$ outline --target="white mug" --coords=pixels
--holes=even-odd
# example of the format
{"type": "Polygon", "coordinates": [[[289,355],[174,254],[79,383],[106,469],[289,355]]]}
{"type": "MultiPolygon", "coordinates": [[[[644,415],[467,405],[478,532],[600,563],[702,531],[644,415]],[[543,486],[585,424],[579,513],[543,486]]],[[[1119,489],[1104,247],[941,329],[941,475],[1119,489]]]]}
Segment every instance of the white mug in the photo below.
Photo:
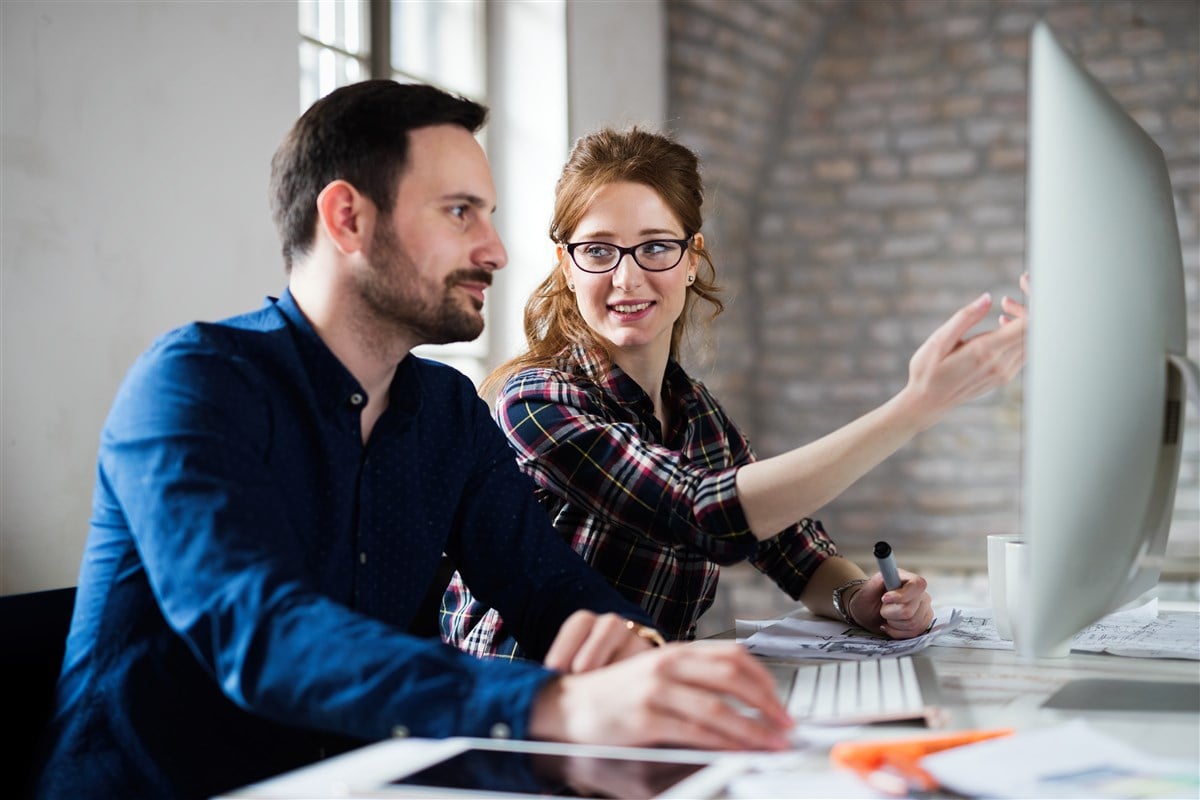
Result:
{"type": "Polygon", "coordinates": [[[1011,618],[1009,612],[1006,546],[1007,542],[1018,542],[1023,541],[1020,534],[989,534],[987,538],[987,560],[989,587],[994,623],[1000,639],[1012,640],[1011,618]]]}

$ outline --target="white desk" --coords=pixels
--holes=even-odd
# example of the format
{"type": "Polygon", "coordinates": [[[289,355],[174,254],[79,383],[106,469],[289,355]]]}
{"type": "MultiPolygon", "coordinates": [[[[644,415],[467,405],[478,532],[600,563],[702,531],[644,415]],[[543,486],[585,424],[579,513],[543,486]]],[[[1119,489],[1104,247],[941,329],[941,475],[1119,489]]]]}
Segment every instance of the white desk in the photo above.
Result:
{"type": "MultiPolygon", "coordinates": [[[[1066,682],[1079,678],[1109,678],[1144,681],[1200,682],[1200,664],[1190,661],[1137,659],[1107,655],[1073,654],[1064,659],[1042,659],[1023,664],[1012,651],[932,647],[921,654],[930,657],[937,671],[942,703],[948,714],[948,729],[1012,727],[1020,731],[1047,727],[1082,717],[1101,732],[1125,742],[1145,752],[1200,763],[1200,714],[1194,712],[1148,713],[1103,711],[1067,712],[1043,708],[1041,704],[1066,682]]],[[[395,740],[374,745],[230,794],[227,798],[381,797],[414,796],[412,790],[381,793],[363,789],[363,779],[381,764],[397,765],[408,754],[439,745],[427,740],[395,740]]],[[[913,735],[921,729],[895,726],[874,726],[847,730],[847,738],[871,739],[913,735]]],[[[816,746],[796,753],[792,765],[817,771],[828,770],[828,747],[816,746]]],[[[723,761],[732,769],[745,760],[741,756],[703,756],[723,761]]],[[[806,797],[804,785],[796,785],[795,797],[806,797]]],[[[452,796],[446,789],[425,796],[452,796]]],[[[595,748],[579,747],[582,754],[595,748]]]]}
{"type": "Polygon", "coordinates": [[[1043,702],[1068,681],[1085,678],[1103,678],[1135,681],[1200,682],[1200,664],[1193,661],[1131,658],[1100,654],[1074,653],[1063,659],[1040,659],[1024,664],[1013,651],[939,647],[931,647],[927,651],[936,666],[942,700],[952,716],[951,725],[956,728],[1014,727],[1017,731],[1050,726],[1081,716],[1099,730],[1151,753],[1200,761],[1200,713],[1176,713],[1108,711],[1065,712],[1041,707],[1043,702]]]}

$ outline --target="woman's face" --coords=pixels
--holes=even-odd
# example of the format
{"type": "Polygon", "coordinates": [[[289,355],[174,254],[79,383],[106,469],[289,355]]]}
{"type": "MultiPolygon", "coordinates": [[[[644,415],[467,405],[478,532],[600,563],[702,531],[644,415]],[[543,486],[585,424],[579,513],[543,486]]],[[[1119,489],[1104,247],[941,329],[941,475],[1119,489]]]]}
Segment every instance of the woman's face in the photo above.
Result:
{"type": "MultiPolygon", "coordinates": [[[[672,327],[683,311],[689,279],[696,272],[696,257],[690,249],[673,269],[657,272],[643,270],[628,253],[622,256],[615,269],[604,273],[591,273],[578,268],[564,246],[559,245],[558,257],[569,284],[573,284],[578,307],[584,320],[592,330],[629,355],[666,357],[669,353],[672,327]]],[[[618,182],[604,185],[597,193],[569,239],[570,243],[601,242],[628,247],[659,239],[683,239],[686,234],[676,216],[653,189],[641,183],[618,182]]],[[[577,248],[576,255],[583,260],[583,248],[577,248]]]]}

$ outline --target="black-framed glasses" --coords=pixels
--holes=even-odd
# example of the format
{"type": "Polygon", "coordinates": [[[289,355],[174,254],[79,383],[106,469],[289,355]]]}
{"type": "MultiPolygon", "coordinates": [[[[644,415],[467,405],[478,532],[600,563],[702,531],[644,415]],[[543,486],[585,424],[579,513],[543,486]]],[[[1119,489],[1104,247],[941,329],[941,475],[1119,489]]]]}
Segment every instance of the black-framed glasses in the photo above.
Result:
{"type": "Polygon", "coordinates": [[[641,269],[653,272],[660,272],[672,269],[680,263],[693,237],[689,237],[684,239],[659,239],[646,241],[630,247],[623,247],[611,243],[594,241],[567,243],[565,248],[577,267],[588,273],[604,273],[615,269],[624,255],[630,255],[641,269]]]}

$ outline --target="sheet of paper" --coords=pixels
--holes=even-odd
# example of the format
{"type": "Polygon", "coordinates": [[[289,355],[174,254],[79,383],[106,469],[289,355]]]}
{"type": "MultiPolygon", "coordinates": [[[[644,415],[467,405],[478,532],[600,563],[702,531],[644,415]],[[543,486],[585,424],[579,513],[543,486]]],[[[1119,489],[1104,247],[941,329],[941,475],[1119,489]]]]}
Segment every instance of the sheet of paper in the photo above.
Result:
{"type": "Polygon", "coordinates": [[[957,609],[939,610],[934,625],[929,633],[908,640],[895,640],[835,621],[795,615],[786,617],[751,633],[743,641],[749,651],[758,655],[781,658],[809,658],[814,657],[851,660],[893,656],[910,655],[926,648],[937,638],[959,624],[960,615],[957,609]]]}
{"type": "Polygon", "coordinates": [[[930,755],[921,760],[920,766],[946,788],[968,797],[1027,798],[1122,798],[1143,797],[1196,799],[1200,790],[1200,767],[1195,762],[1164,759],[1145,755],[1120,741],[1099,733],[1084,722],[1076,720],[1065,724],[955,748],[930,755]]]}
{"type": "MultiPolygon", "coordinates": [[[[1157,600],[1152,600],[1139,607],[1110,614],[1077,634],[1072,641],[1072,651],[1100,653],[1143,658],[1168,658],[1200,660],[1200,615],[1183,612],[1158,613],[1157,600]]],[[[996,632],[991,610],[987,608],[963,610],[961,623],[936,641],[935,645],[987,649],[1012,649],[1012,642],[1000,639],[996,632]]]]}

